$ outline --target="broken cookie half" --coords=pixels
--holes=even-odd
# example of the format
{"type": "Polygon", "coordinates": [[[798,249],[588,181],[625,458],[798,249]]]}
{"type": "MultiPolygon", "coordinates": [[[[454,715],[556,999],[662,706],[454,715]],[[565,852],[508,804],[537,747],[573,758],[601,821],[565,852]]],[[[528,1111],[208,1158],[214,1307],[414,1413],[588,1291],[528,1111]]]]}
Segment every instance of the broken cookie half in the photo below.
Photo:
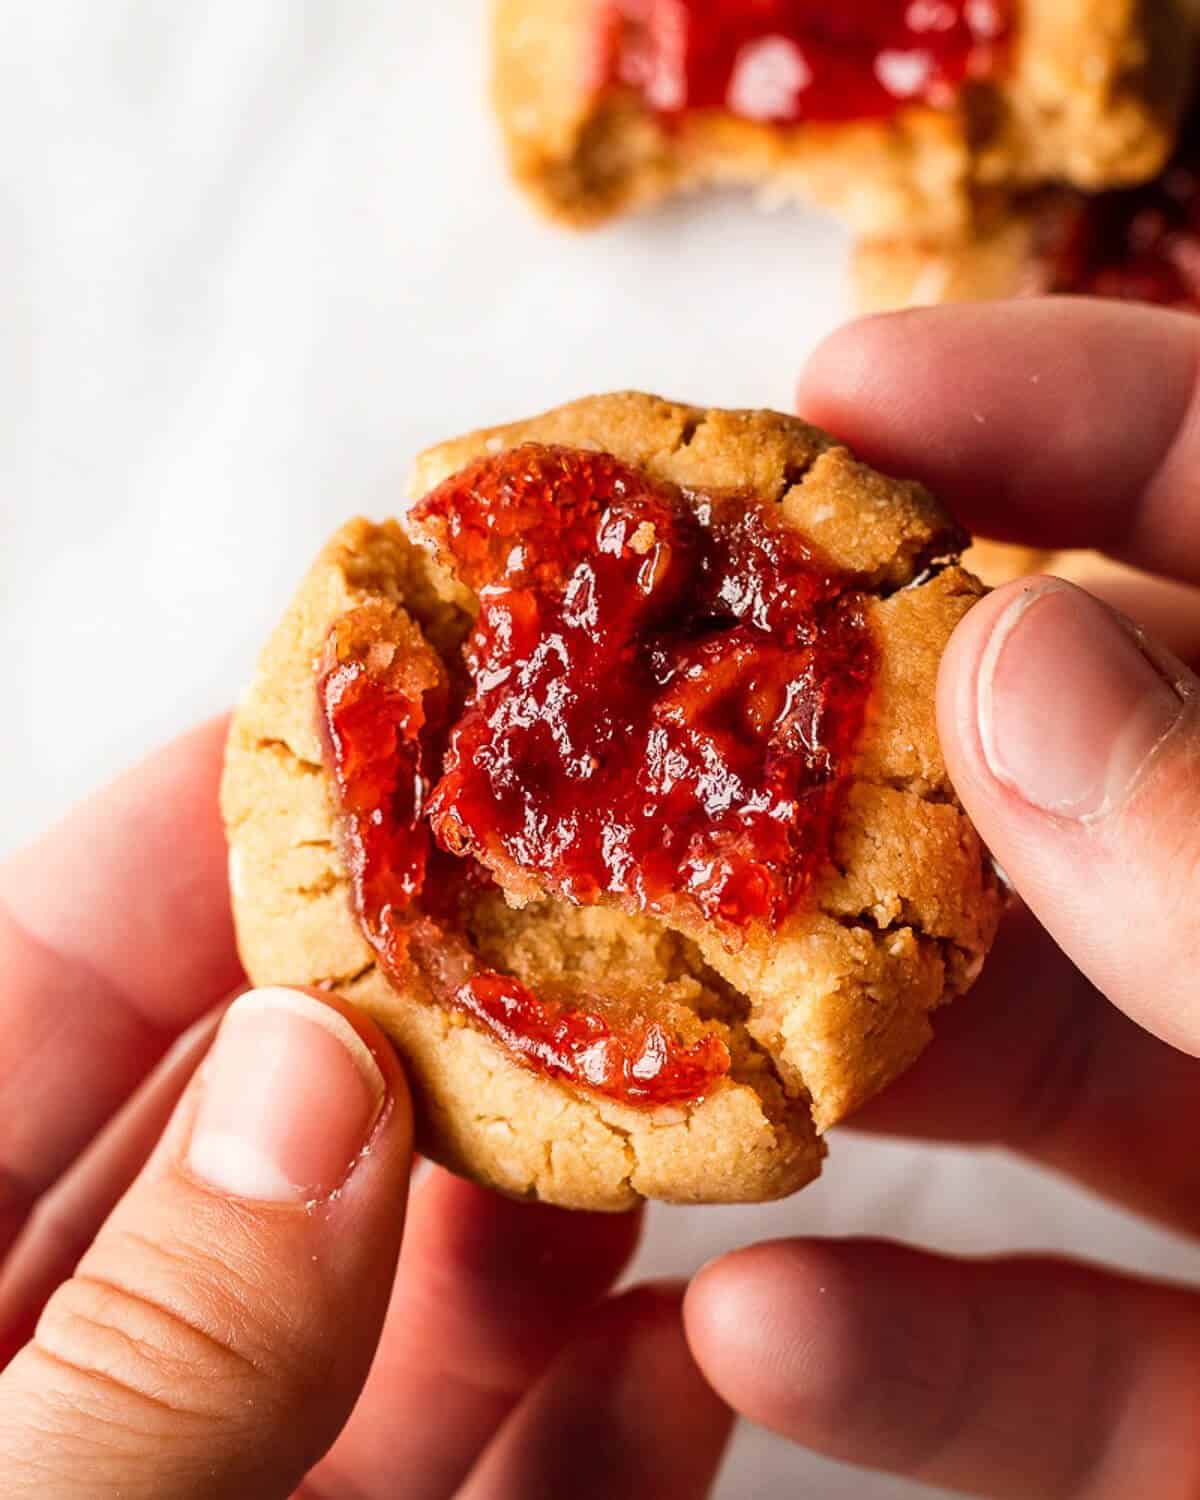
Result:
{"type": "Polygon", "coordinates": [[[400,1046],[415,1087],[423,1151],[499,1191],[581,1208],[622,1209],[645,1197],[691,1202],[760,1200],[787,1194],[819,1173],[823,1134],[909,1065],[930,1039],[929,1012],[971,985],[994,935],[1001,899],[983,848],[950,789],[934,726],[934,683],[945,642],[982,587],[955,562],[965,539],[922,488],[878,476],[823,433],[774,412],[711,412],[629,393],[587,400],[436,448],[418,461],[415,502],[403,523],[350,522],[325,548],[270,642],[231,730],[223,792],[235,913],[245,968],[255,983],[333,987],[374,1015],[400,1046]]]}

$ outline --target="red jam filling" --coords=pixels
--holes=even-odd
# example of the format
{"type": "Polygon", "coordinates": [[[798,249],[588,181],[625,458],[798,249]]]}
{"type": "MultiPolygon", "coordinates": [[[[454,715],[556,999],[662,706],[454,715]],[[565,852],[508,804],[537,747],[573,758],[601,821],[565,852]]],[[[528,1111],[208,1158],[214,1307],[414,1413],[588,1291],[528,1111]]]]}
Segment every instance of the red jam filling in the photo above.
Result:
{"type": "Polygon", "coordinates": [[[367,605],[342,618],[331,633],[316,690],[327,763],[336,789],[342,845],[358,918],[384,972],[402,986],[416,970],[440,1001],[466,1016],[529,1068],[632,1106],[671,1105],[699,1099],[730,1069],[725,1044],[711,1031],[686,1046],[659,1023],[600,998],[572,997],[574,1004],[535,994],[517,980],[486,968],[461,931],[465,905],[490,879],[477,863],[449,856],[434,846],[425,812],[428,792],[446,722],[447,684],[440,662],[407,618],[391,605],[367,605]]]}
{"type": "Polygon", "coordinates": [[[471,978],[457,993],[458,1004],[526,1065],[624,1103],[642,1105],[679,1103],[702,1097],[729,1068],[728,1050],[712,1032],[685,1048],[657,1021],[638,1016],[617,1027],[598,1009],[568,1007],[533,992],[514,978],[487,971],[471,978]]]}
{"type": "Polygon", "coordinates": [[[607,897],[631,911],[700,916],[734,930],[759,920],[776,926],[803,897],[825,860],[873,675],[874,651],[858,592],[761,504],[662,486],[606,455],[527,445],[470,467],[427,496],[414,513],[453,556],[460,576],[480,597],[480,614],[465,652],[475,691],[452,733],[443,775],[430,799],[428,818],[442,847],[475,856],[512,890],[546,890],[581,905],[607,897]]]}
{"type": "Polygon", "coordinates": [[[447,702],[446,674],[440,662],[411,621],[394,606],[382,602],[361,607],[339,620],[331,630],[318,683],[319,719],[325,743],[325,759],[337,787],[343,852],[362,916],[373,935],[408,913],[424,888],[432,848],[424,807],[432,770],[431,743],[444,727],[447,702]]]}
{"type": "Polygon", "coordinates": [[[886,117],[909,104],[949,107],[966,81],[994,74],[1011,30],[1011,0],[719,0],[598,0],[595,75],[600,85],[635,88],[650,108],[667,117],[692,109],[717,109],[756,121],[785,125],[805,121],[831,122],[886,117]]]}
{"type": "Polygon", "coordinates": [[[317,689],[359,917],[386,971],[400,979],[417,968],[435,994],[493,1037],[526,1066],[628,1104],[663,1104],[701,1097],[730,1066],[727,1047],[711,1030],[688,1044],[620,995],[537,995],[520,981],[487,968],[463,934],[470,887],[492,876],[521,896],[549,892],[580,904],[607,899],[629,910],[715,920],[732,942],[754,921],[775,927],[802,902],[826,861],[874,679],[875,649],[854,580],[831,567],[763,505],[742,498],[680,491],[602,454],[528,445],[469,466],[418,505],[415,519],[444,546],[480,604],[464,653],[471,693],[454,718],[442,665],[400,610],[370,605],[338,622],[317,689]]]}
{"type": "Polygon", "coordinates": [[[1041,247],[1042,258],[1048,268],[1048,291],[1145,302],[1200,313],[1200,111],[1194,111],[1183,129],[1176,151],[1162,175],[1140,187],[1101,194],[1080,203],[1065,219],[1055,222],[1050,242],[1041,247]]]}

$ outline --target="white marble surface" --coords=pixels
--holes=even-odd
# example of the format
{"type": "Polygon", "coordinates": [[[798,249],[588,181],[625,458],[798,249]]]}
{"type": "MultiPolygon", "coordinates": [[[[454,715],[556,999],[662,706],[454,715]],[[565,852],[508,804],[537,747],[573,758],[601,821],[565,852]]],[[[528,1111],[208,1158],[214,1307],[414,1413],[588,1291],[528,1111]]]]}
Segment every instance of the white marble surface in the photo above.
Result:
{"type": "MultiPolygon", "coordinates": [[[[40,0],[7,10],[0,61],[0,402],[0,785],[0,849],[29,836],[87,788],[158,739],[229,702],[248,673],[254,650],[316,545],[349,512],[388,513],[416,448],[454,431],[608,387],[639,386],[702,401],[785,405],[805,351],[845,314],[841,236],[826,223],[795,210],[762,213],[736,197],[687,203],[584,239],[546,229],[506,187],[482,103],[480,0],[218,0],[200,7],[159,0],[40,0]]],[[[792,1232],[884,1234],[970,1252],[1053,1246],[1175,1274],[1200,1275],[1200,1255],[1006,1160],[840,1140],[825,1182],[789,1204],[759,1209],[655,1212],[639,1269],[656,1274],[686,1271],[729,1245],[792,1232]]],[[[881,1500],[926,1492],[816,1461],[758,1433],[742,1433],[721,1481],[722,1500],[794,1496],[881,1500]]]]}

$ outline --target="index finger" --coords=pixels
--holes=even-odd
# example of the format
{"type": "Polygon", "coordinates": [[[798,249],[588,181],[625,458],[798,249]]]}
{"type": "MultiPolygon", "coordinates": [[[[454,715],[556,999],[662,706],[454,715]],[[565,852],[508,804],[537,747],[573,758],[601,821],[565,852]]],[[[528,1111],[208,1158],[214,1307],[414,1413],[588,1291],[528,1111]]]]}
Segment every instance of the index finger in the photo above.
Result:
{"type": "Polygon", "coordinates": [[[58,827],[0,867],[0,1255],[11,1241],[32,1202],[50,1185],[134,1089],[177,1035],[238,983],[241,977],[227,895],[225,843],[218,812],[217,790],[226,725],[221,719],[182,737],[71,813],[58,827]]]}
{"type": "Polygon", "coordinates": [[[1200,464],[1200,321],[1181,313],[1084,299],[1048,298],[906,312],[863,320],[836,333],[817,350],[802,376],[798,399],[802,415],[844,438],[867,462],[926,482],[968,527],[994,537],[1049,548],[1096,547],[1149,570],[1200,582],[1200,493],[1193,479],[1200,464]]]}

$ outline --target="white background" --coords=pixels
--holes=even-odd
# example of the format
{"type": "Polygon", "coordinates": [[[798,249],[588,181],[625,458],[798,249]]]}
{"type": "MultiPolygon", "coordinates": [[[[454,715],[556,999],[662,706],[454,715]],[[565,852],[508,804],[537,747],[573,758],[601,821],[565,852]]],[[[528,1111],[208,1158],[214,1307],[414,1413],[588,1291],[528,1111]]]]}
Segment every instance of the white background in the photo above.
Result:
{"type": "MultiPolygon", "coordinates": [[[[0,34],[0,848],[13,846],[151,743],[231,702],[258,646],[320,540],[353,511],[382,516],[399,505],[406,468],[418,447],[480,423],[523,415],[576,395],[632,385],[711,404],[787,404],[796,370],[816,340],[846,315],[842,238],[825,222],[796,210],[761,212],[739,197],[690,201],[585,238],[542,226],[506,185],[483,99],[483,25],[479,0],[212,0],[38,0],[6,9],[0,34]]],[[[1200,1255],[1003,1159],[837,1140],[826,1180],[790,1203],[757,1210],[658,1210],[638,1267],[644,1273],[686,1272],[726,1246],[783,1233],[882,1233],[962,1251],[1062,1247],[1152,1270],[1200,1276],[1200,1255]]],[[[759,1433],[742,1432],[721,1483],[721,1497],[902,1497],[927,1492],[810,1459],[759,1433]]]]}

